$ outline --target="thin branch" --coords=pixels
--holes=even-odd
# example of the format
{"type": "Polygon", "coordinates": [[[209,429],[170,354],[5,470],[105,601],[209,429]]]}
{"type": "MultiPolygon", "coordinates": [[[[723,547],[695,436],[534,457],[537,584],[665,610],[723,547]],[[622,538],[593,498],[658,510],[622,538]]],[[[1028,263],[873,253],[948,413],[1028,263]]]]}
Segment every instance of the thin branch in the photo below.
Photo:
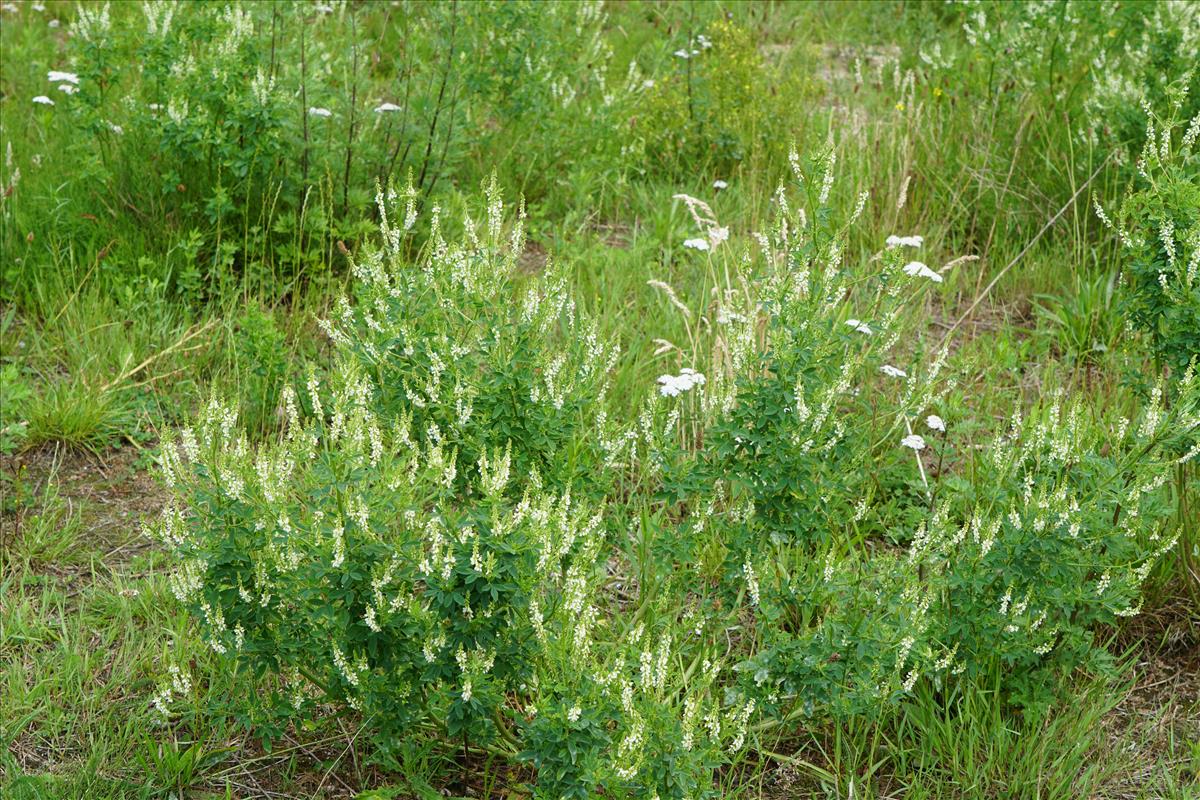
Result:
{"type": "Polygon", "coordinates": [[[1110,154],[1072,196],[1029,242],[1025,246],[992,280],[980,293],[965,312],[954,323],[943,336],[943,344],[970,315],[1000,280],[1040,239],[1075,202],[1081,193],[1087,188],[1108,162],[1110,154]]]}
{"type": "Polygon", "coordinates": [[[457,0],[454,0],[452,7],[452,18],[450,34],[450,39],[445,68],[440,85],[434,113],[431,122],[426,144],[426,149],[420,174],[417,184],[417,188],[422,188],[426,176],[435,136],[436,128],[443,105],[444,95],[450,72],[453,66],[453,59],[455,51],[458,14],[458,7],[457,0]]]}
{"type": "Polygon", "coordinates": [[[163,357],[180,349],[189,341],[212,327],[218,321],[214,318],[198,327],[194,326],[187,331],[172,345],[147,358],[131,369],[122,372],[119,376],[99,387],[98,391],[103,394],[117,385],[135,375],[163,357]]]}
{"type": "Polygon", "coordinates": [[[352,70],[350,114],[343,182],[342,215],[343,219],[348,211],[348,191],[352,159],[356,120],[358,77],[358,48],[356,17],[352,9],[350,14],[352,42],[352,70]]]}

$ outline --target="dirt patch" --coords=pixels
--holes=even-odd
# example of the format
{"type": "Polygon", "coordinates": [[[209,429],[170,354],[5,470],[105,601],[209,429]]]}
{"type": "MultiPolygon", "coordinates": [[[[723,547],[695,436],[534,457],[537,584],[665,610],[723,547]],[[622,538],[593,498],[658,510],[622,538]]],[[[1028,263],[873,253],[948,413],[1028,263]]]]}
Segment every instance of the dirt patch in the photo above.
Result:
{"type": "Polygon", "coordinates": [[[518,268],[521,273],[531,275],[539,274],[544,270],[549,259],[548,250],[541,244],[531,240],[527,240],[523,250],[518,258],[518,268]]]}
{"type": "Polygon", "coordinates": [[[1188,750],[1188,743],[1200,742],[1200,647],[1193,647],[1189,652],[1165,657],[1147,658],[1136,665],[1138,679],[1133,689],[1109,715],[1105,723],[1122,749],[1121,758],[1137,765],[1106,790],[1104,797],[1117,800],[1144,796],[1144,787],[1157,785],[1168,774],[1173,774],[1181,782],[1200,780],[1200,765],[1188,750]]]}
{"type": "Polygon", "coordinates": [[[80,509],[84,541],[102,554],[102,563],[110,569],[118,567],[154,545],[140,533],[142,519],[157,514],[169,497],[166,489],[152,477],[145,451],[130,447],[106,451],[100,456],[84,451],[47,446],[18,455],[0,459],[0,472],[4,472],[5,512],[0,517],[5,539],[19,534],[26,518],[41,511],[41,501],[51,483],[59,497],[80,509]]]}
{"type": "Polygon", "coordinates": [[[1135,680],[1133,687],[1105,719],[1105,726],[1122,750],[1120,757],[1135,765],[1109,786],[1103,796],[1112,800],[1145,797],[1146,787],[1158,786],[1165,774],[1170,774],[1185,785],[1200,785],[1200,765],[1194,752],[1189,752],[1189,743],[1200,742],[1200,614],[1184,594],[1132,619],[1117,637],[1117,649],[1133,646],[1139,648],[1132,668],[1135,680]]]}
{"type": "Polygon", "coordinates": [[[614,223],[596,223],[593,228],[599,241],[607,247],[625,250],[630,248],[633,240],[633,230],[631,226],[625,223],[616,222],[614,223]]]}

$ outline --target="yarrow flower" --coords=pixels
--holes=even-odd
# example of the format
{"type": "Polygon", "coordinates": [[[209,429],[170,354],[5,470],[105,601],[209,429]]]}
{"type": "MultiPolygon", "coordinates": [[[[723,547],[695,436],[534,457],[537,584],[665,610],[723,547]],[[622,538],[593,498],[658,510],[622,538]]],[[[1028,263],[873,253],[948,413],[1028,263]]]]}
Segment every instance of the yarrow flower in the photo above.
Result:
{"type": "Polygon", "coordinates": [[[78,92],[78,88],[71,84],[67,83],[63,83],[58,86],[58,90],[67,94],[70,95],[78,92]]]}
{"type": "Polygon", "coordinates": [[[944,421],[939,415],[929,415],[926,419],[926,424],[930,429],[935,431],[944,432],[946,429],[944,421]]]}
{"type": "Polygon", "coordinates": [[[683,247],[704,251],[711,249],[708,240],[701,238],[691,238],[693,239],[688,239],[683,242],[683,247]]]}
{"type": "Polygon", "coordinates": [[[714,189],[718,190],[722,190],[728,188],[728,184],[726,181],[717,179],[712,185],[714,189]]]}
{"type": "Polygon", "coordinates": [[[47,74],[47,79],[49,82],[58,83],[64,82],[76,85],[80,82],[77,74],[71,72],[51,70],[47,74]]]}
{"type": "Polygon", "coordinates": [[[402,110],[400,106],[389,102],[382,103],[374,109],[375,113],[393,112],[402,110]]]}
{"type": "Polygon", "coordinates": [[[326,108],[318,107],[310,107],[308,110],[309,115],[327,118],[332,117],[332,111],[326,108]]]}
{"type": "Polygon", "coordinates": [[[917,434],[910,434],[901,440],[901,445],[913,449],[914,451],[918,451],[922,450],[926,447],[926,443],[923,437],[917,434]]]}
{"type": "Polygon", "coordinates": [[[32,98],[32,102],[39,104],[53,106],[55,105],[55,102],[48,97],[44,95],[40,95],[32,98]]]}
{"type": "Polygon", "coordinates": [[[903,236],[891,235],[886,238],[886,244],[888,248],[905,247],[920,248],[923,244],[923,236],[919,235],[903,236]]]}
{"type": "Polygon", "coordinates": [[[845,324],[864,334],[869,335],[874,331],[865,323],[857,319],[852,318],[845,321],[845,324]]]}
{"type": "Polygon", "coordinates": [[[682,393],[689,391],[694,387],[704,385],[706,379],[704,375],[690,368],[683,368],[677,376],[668,374],[660,375],[657,380],[661,396],[675,397],[682,393]]]}
{"type": "Polygon", "coordinates": [[[916,277],[924,277],[939,283],[943,282],[943,277],[923,263],[916,261],[911,261],[902,269],[906,274],[916,277]]]}
{"type": "Polygon", "coordinates": [[[880,367],[880,371],[891,377],[898,378],[904,378],[907,376],[905,371],[891,365],[886,364],[880,367]]]}

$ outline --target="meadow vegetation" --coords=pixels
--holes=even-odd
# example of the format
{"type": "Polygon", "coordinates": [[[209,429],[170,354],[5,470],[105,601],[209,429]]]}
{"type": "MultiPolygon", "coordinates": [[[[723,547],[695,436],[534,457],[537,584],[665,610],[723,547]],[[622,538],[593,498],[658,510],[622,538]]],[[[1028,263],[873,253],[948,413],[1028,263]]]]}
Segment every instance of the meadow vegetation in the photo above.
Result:
{"type": "Polygon", "coordinates": [[[1187,2],[1045,0],[1031,3],[439,2],[46,2],[2,4],[0,101],[0,794],[5,797],[740,798],[1197,798],[1200,782],[1200,165],[1200,8],[1187,2]]]}

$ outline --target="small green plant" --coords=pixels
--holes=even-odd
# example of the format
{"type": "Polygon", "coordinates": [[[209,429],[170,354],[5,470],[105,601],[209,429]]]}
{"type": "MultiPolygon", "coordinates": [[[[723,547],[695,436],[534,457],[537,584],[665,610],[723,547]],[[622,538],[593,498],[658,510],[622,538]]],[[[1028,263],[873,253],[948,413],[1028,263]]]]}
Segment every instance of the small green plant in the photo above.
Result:
{"type": "Polygon", "coordinates": [[[243,312],[234,332],[234,354],[239,396],[244,399],[241,405],[241,416],[248,429],[260,436],[278,428],[281,394],[286,381],[289,364],[289,350],[285,336],[278,328],[273,315],[255,305],[243,312]]]}
{"type": "Polygon", "coordinates": [[[1078,363],[1093,364],[1101,361],[1119,342],[1124,322],[1117,309],[1116,296],[1116,273],[1089,278],[1076,275],[1074,283],[1066,293],[1054,295],[1042,294],[1036,296],[1035,312],[1046,323],[1045,334],[1052,339],[1058,351],[1078,363]]]}
{"type": "Polygon", "coordinates": [[[0,454],[10,455],[21,446],[27,437],[29,423],[27,417],[29,402],[33,396],[33,389],[31,383],[23,373],[20,366],[14,362],[0,364],[0,454]]]}
{"type": "Polygon", "coordinates": [[[67,564],[78,551],[79,541],[83,533],[83,522],[79,507],[61,494],[56,482],[57,472],[55,468],[39,491],[26,485],[28,475],[17,475],[11,486],[4,485],[4,503],[0,513],[10,517],[5,522],[5,532],[2,538],[3,555],[1,559],[8,569],[17,565],[43,567],[50,564],[67,564]]]}
{"type": "Polygon", "coordinates": [[[70,447],[96,452],[118,441],[134,428],[127,398],[114,391],[99,391],[80,378],[48,379],[42,391],[28,402],[28,426],[25,431],[27,447],[50,442],[60,442],[70,447]]]}
{"type": "Polygon", "coordinates": [[[169,741],[157,741],[145,737],[135,755],[140,767],[146,777],[145,796],[159,798],[184,797],[202,777],[208,768],[222,759],[230,748],[211,748],[206,741],[182,742],[173,739],[169,741]]]}

